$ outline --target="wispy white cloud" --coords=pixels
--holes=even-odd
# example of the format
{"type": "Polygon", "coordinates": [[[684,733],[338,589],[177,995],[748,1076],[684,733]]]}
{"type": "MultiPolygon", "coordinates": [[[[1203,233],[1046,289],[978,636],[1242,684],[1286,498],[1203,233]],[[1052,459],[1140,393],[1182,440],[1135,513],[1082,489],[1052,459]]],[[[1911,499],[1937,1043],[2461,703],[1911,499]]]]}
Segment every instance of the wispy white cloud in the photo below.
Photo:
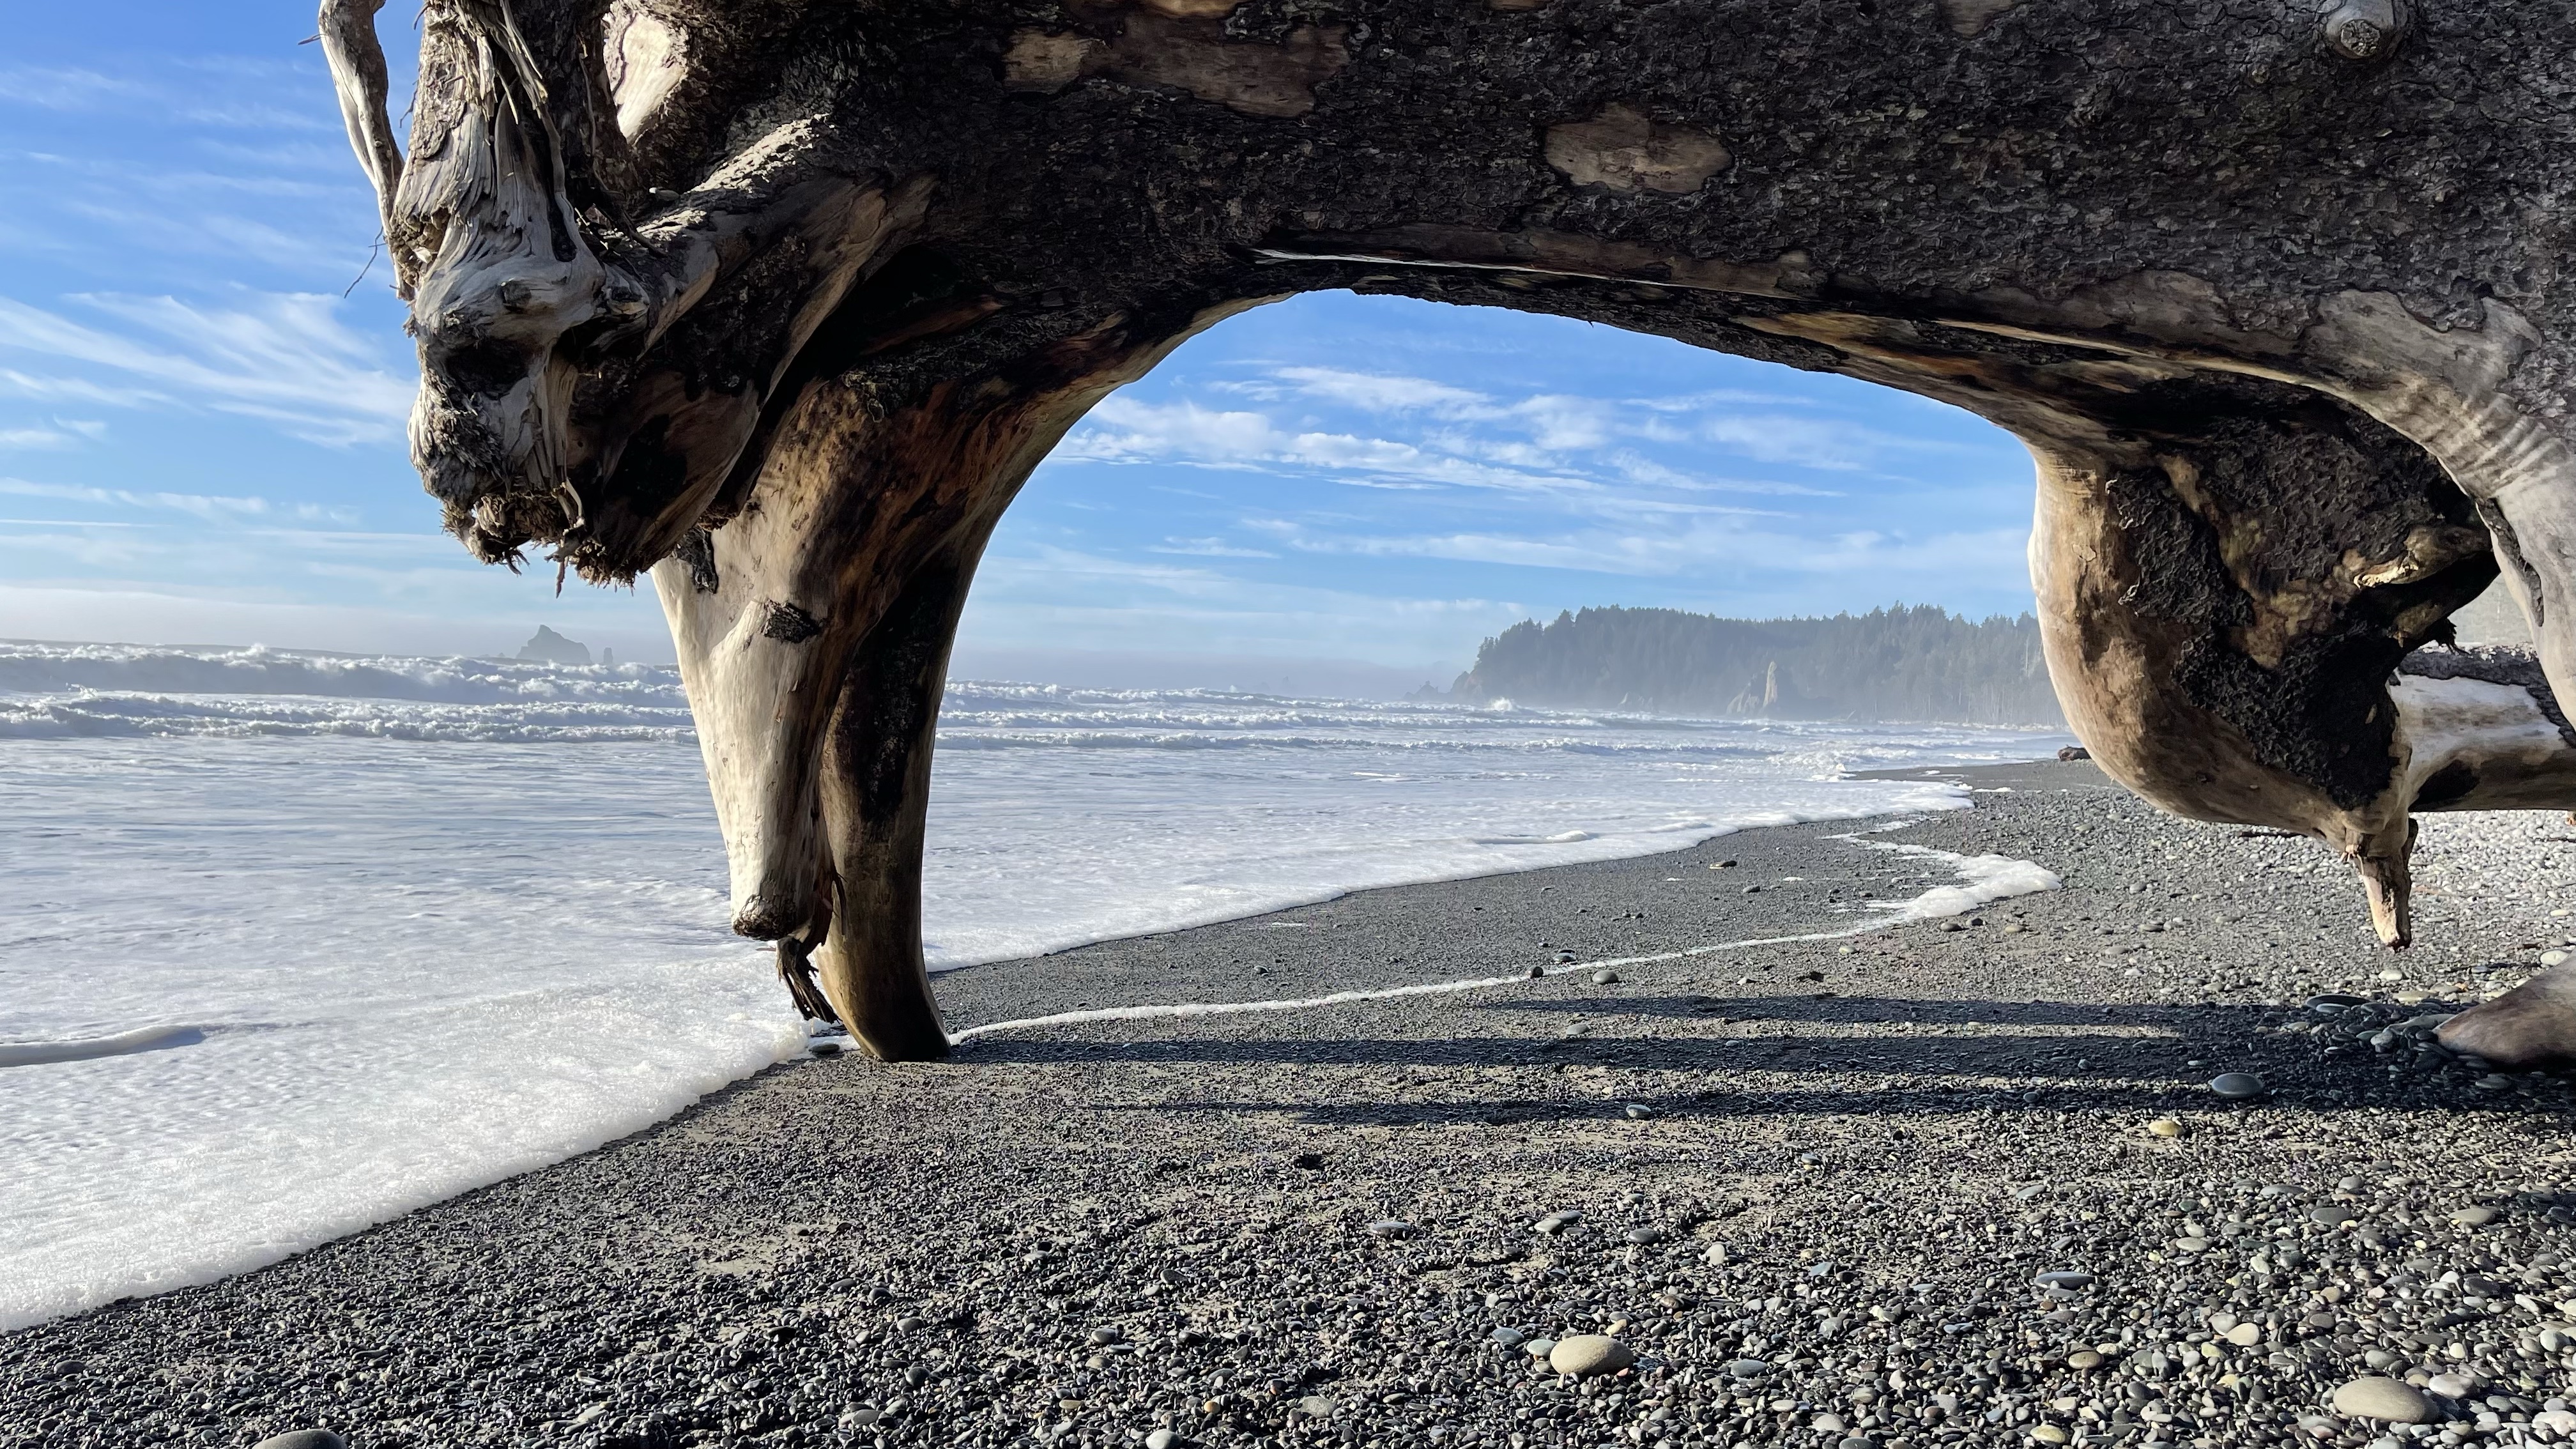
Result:
{"type": "Polygon", "coordinates": [[[1739,519],[1701,518],[1646,534],[1589,528],[1546,536],[1479,530],[1384,534],[1325,531],[1289,519],[1250,519],[1244,526],[1276,540],[1282,548],[1302,553],[1367,557],[1403,557],[1641,577],[1682,577],[1719,568],[1752,567],[1804,575],[1865,577],[1877,586],[1908,576],[1959,577],[2020,570],[2028,536],[2018,529],[1946,533],[1915,539],[1873,531],[1849,532],[1824,540],[1788,534],[1739,519]]]}
{"type": "Polygon", "coordinates": [[[44,449],[58,449],[76,446],[82,439],[77,433],[58,427],[14,427],[0,429],[0,450],[18,451],[44,449]]]}
{"type": "Polygon", "coordinates": [[[85,111],[127,103],[152,92],[142,80],[129,76],[113,76],[86,67],[0,66],[0,101],[53,111],[85,111]]]}
{"type": "Polygon", "coordinates": [[[1168,538],[1160,545],[1150,546],[1148,551],[1160,554],[1211,557],[1253,558],[1270,559],[1280,557],[1276,552],[1231,544],[1220,538],[1168,538]]]}
{"type": "MultiPolygon", "coordinates": [[[[333,312],[338,299],[312,294],[250,294],[241,307],[213,308],[160,297],[95,294],[73,299],[123,329],[88,325],[22,302],[0,297],[0,350],[48,356],[105,369],[166,388],[177,402],[271,421],[305,441],[337,446],[393,440],[408,414],[413,387],[386,368],[368,343],[339,323],[333,312]]],[[[38,377],[34,386],[65,391],[112,388],[78,379],[38,377]]]]}
{"type": "Polygon", "coordinates": [[[1154,566],[1080,549],[1040,546],[991,559],[968,610],[963,636],[982,646],[1062,646],[1066,639],[1082,639],[1091,647],[1302,655],[1325,654],[1411,667],[1435,658],[1461,662],[1476,640],[1523,618],[1530,609],[1518,601],[1455,595],[1420,596],[1297,582],[1239,578],[1214,567],[1154,566]]]}
{"type": "Polygon", "coordinates": [[[1425,411],[1444,417],[1487,415],[1495,405],[1490,395],[1425,378],[1369,373],[1313,366],[1290,366],[1273,369],[1264,379],[1237,387],[1269,400],[1294,395],[1375,412],[1395,413],[1425,411]]]}
{"type": "Polygon", "coordinates": [[[1114,396],[1100,405],[1083,428],[1054,454],[1057,461],[1177,464],[1207,468],[1315,474],[1362,486],[1445,486],[1551,492],[1591,488],[1590,481],[1570,474],[1551,474],[1493,464],[1423,444],[1337,432],[1286,430],[1262,412],[1208,410],[1188,401],[1162,405],[1114,396]]]}
{"type": "Polygon", "coordinates": [[[1633,500],[1654,490],[1830,497],[1843,490],[1777,480],[1715,478],[1685,473],[1643,452],[1679,448],[1829,474],[1880,471],[1908,455],[1947,445],[1861,426],[1850,420],[1784,410],[1797,399],[1762,392],[1706,390],[1664,398],[1609,398],[1546,390],[1514,399],[1427,378],[1317,366],[1271,366],[1254,378],[1226,381],[1217,389],[1265,406],[1213,409],[1185,399],[1159,403],[1117,396],[1104,403],[1056,456],[1067,461],[1176,464],[1191,467],[1320,475],[1349,486],[1408,489],[1472,488],[1569,497],[1596,511],[1651,512],[1633,500]],[[1383,419],[1388,435],[1358,433],[1281,415],[1298,403],[1383,419]]]}
{"type": "Polygon", "coordinates": [[[0,367],[0,394],[44,401],[84,402],[115,407],[140,407],[169,401],[168,395],[145,389],[106,386],[83,378],[64,376],[41,376],[0,367]]]}
{"type": "Polygon", "coordinates": [[[271,519],[315,523],[349,523],[356,519],[349,510],[309,503],[285,504],[261,497],[102,488],[88,485],[48,483],[0,476],[0,495],[178,512],[209,522],[241,522],[271,519]]]}

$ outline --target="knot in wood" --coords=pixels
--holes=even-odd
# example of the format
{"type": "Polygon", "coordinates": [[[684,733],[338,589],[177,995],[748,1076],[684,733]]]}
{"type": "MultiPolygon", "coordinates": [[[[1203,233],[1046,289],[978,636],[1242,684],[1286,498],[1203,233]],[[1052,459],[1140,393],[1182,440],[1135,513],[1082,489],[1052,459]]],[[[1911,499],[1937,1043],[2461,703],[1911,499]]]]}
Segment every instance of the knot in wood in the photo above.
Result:
{"type": "Polygon", "coordinates": [[[764,601],[761,632],[764,636],[784,643],[799,644],[818,636],[822,631],[822,626],[810,613],[792,603],[764,601]]]}
{"type": "Polygon", "coordinates": [[[2345,59],[2360,62],[2378,61],[2392,53],[2405,31],[2407,16],[2402,0],[2329,0],[2322,14],[2322,36],[2327,48],[2345,59]]]}

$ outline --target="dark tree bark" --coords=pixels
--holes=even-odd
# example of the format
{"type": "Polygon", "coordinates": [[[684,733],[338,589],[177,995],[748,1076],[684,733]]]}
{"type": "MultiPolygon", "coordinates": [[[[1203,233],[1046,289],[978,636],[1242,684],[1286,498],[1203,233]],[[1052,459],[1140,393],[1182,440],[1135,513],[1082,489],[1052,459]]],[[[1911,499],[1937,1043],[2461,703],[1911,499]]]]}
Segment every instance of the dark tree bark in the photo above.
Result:
{"type": "Polygon", "coordinates": [[[1016,486],[1082,410],[1198,328],[1258,300],[1327,287],[1553,312],[1954,401],[2021,435],[2042,465],[2034,564],[2060,696],[2106,770],[2172,810],[2318,834],[2363,871],[2383,938],[2402,945],[2411,810],[2576,802],[2576,753],[2546,686],[2505,666],[2391,674],[2499,569],[2533,621],[2548,682],[2576,686],[2576,493],[2559,199],[2576,181],[2563,100],[2576,80],[2565,1],[2201,0],[974,0],[934,8],[792,0],[429,0],[410,159],[394,151],[367,0],[328,0],[322,25],[358,153],[374,178],[425,369],[414,453],[453,530],[487,561],[539,547],[593,581],[653,571],[672,618],[732,856],[738,929],[787,941],[781,965],[799,980],[811,955],[833,1008],[882,1056],[944,1050],[919,964],[916,877],[937,677],[975,556],[1016,486]]]}

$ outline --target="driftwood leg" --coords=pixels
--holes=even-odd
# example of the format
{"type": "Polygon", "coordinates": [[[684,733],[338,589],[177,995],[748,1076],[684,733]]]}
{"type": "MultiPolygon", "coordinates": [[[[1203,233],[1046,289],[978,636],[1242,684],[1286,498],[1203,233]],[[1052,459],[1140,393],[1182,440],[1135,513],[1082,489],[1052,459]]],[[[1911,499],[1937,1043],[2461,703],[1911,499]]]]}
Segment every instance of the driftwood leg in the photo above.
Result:
{"type": "Polygon", "coordinates": [[[924,1060],[946,1056],[950,1045],[929,985],[921,943],[920,881],[935,734],[951,646],[982,542],[980,538],[921,569],[854,653],[825,742],[820,784],[824,829],[834,868],[833,928],[814,957],[824,990],[853,1036],[870,1056],[889,1060],[924,1060]]]}

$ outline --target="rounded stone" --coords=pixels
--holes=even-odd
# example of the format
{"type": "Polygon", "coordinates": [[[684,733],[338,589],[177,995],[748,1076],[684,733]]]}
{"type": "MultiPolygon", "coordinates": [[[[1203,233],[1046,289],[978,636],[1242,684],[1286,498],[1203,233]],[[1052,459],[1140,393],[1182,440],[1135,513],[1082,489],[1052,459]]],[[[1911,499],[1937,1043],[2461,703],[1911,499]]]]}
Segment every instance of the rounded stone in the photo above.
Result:
{"type": "Polygon", "coordinates": [[[1544,1336],[1529,1338],[1520,1345],[1523,1352],[1535,1359],[1544,1359],[1549,1357],[1556,1345],[1556,1340],[1544,1336]]]}
{"type": "Polygon", "coordinates": [[[1740,1358],[1731,1362],[1727,1368],[1728,1373],[1735,1378],[1748,1381],[1759,1379],[1771,1371],[1772,1365],[1767,1361],[1751,1358],[1740,1358]]]}
{"type": "Polygon", "coordinates": [[[2227,1330],[2224,1335],[2228,1342],[2239,1347],[2254,1347],[2262,1341],[2263,1332],[2260,1325],[2252,1322],[2240,1322],[2227,1330]]]}
{"type": "Polygon", "coordinates": [[[1088,1338],[1090,1343],[1095,1346],[1107,1346],[1121,1343],[1124,1339],[1124,1335],[1119,1329],[1112,1327],[1100,1327],[1089,1331],[1088,1338]]]}
{"type": "Polygon", "coordinates": [[[2336,1228],[2357,1220],[2358,1214],[2349,1207],[2338,1204],[2320,1204],[2310,1210],[2309,1217],[2321,1226],[2336,1228]]]}
{"type": "Polygon", "coordinates": [[[2501,1215],[2496,1209],[2484,1206],[2474,1206],[2452,1213],[2448,1220],[2455,1225],[2469,1227],[2481,1227],[2494,1223],[2501,1215]]]}
{"type": "Polygon", "coordinates": [[[2069,1442],[2067,1431],[2058,1425],[2044,1423],[2034,1427],[2030,1432],[2030,1438],[2037,1443],[2052,1445],[2063,1445],[2069,1442]]]}
{"type": "Polygon", "coordinates": [[[1622,1115],[1629,1120],[1647,1120],[1659,1115],[1653,1107],[1647,1104],[1630,1102],[1622,1106],[1622,1115]]]}
{"type": "Polygon", "coordinates": [[[253,1449],[346,1449],[346,1441],[338,1434],[322,1429],[299,1429],[275,1435],[258,1442],[253,1449]]]}
{"type": "Polygon", "coordinates": [[[2246,1072],[2226,1072],[2215,1077],[2207,1083],[2210,1090],[2220,1097],[2232,1100],[2243,1100],[2261,1096],[2267,1088],[2259,1076],[2246,1072]]]}
{"type": "Polygon", "coordinates": [[[2184,1135],[2185,1129],[2181,1122],[2172,1118],[2158,1118],[2147,1123],[2145,1129],[2148,1134],[2159,1138],[2176,1139],[2184,1135]]]}
{"type": "Polygon", "coordinates": [[[1622,979],[1615,970],[1602,969],[1592,973],[1591,979],[1594,984],[1601,985],[1618,984],[1622,979]]]}
{"type": "Polygon", "coordinates": [[[2068,1368],[2081,1371],[2099,1368],[2105,1361],[2104,1355],[2092,1349],[2082,1349],[2069,1354],[2066,1360],[2068,1368]]]}
{"type": "Polygon", "coordinates": [[[1635,1355],[1625,1344],[1610,1336],[1597,1334],[1582,1334],[1559,1340],[1549,1351],[1547,1360],[1551,1368],[1562,1375],[1579,1378],[1614,1373],[1635,1363],[1635,1355]]]}
{"type": "Polygon", "coordinates": [[[2412,1424],[2426,1422],[2431,1415],[2431,1406],[2422,1393],[2401,1381],[2377,1376],[2369,1376],[2351,1380],[2336,1390],[2331,1399],[2332,1408],[2339,1414],[2396,1423],[2412,1424]]]}
{"type": "Polygon", "coordinates": [[[2040,1273],[2034,1280],[2037,1285],[2046,1288],[2077,1292],[2090,1288],[2096,1280],[2093,1274],[2078,1270],[2059,1270],[2040,1273]]]}
{"type": "Polygon", "coordinates": [[[1159,1428],[1146,1435],[1144,1442],[1146,1449],[1176,1449],[1185,1442],[1176,1432],[1168,1428],[1159,1428]]]}
{"type": "Polygon", "coordinates": [[[1372,1222],[1366,1225],[1365,1231],[1370,1235],[1385,1238],[1401,1238],[1413,1236],[1417,1231],[1414,1225],[1403,1220],[1387,1219],[1372,1222]]]}

